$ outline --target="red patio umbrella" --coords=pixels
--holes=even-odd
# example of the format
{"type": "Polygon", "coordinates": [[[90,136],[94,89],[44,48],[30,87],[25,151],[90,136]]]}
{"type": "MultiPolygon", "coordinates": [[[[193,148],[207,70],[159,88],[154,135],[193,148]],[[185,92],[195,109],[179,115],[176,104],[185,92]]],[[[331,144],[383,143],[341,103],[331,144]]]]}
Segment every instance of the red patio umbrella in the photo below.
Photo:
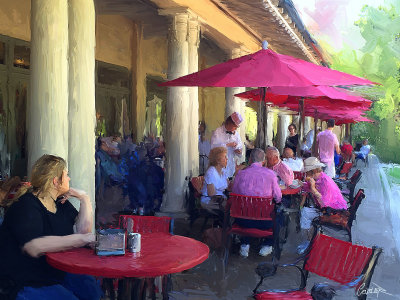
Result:
{"type": "Polygon", "coordinates": [[[350,94],[347,90],[328,86],[310,86],[308,87],[272,87],[266,88],[266,93],[264,94],[263,88],[256,89],[237,94],[234,96],[251,101],[260,101],[264,98],[264,102],[268,102],[280,107],[286,107],[292,110],[300,112],[301,116],[299,135],[299,144],[302,139],[302,126],[304,126],[304,116],[309,115],[315,117],[315,110],[328,109],[334,111],[338,108],[344,111],[351,109],[360,109],[365,110],[369,108],[372,102],[361,97],[350,94]]]}
{"type": "Polygon", "coordinates": [[[359,117],[354,119],[347,119],[345,118],[341,119],[339,118],[336,122],[337,125],[339,126],[345,124],[352,124],[362,122],[367,122],[371,123],[374,122],[374,121],[366,117],[362,116],[359,117]]]}
{"type": "Polygon", "coordinates": [[[224,62],[194,73],[169,81],[159,84],[161,86],[190,86],[213,87],[297,87],[303,87],[319,85],[327,85],[331,86],[340,85],[360,85],[377,84],[366,79],[355,76],[334,70],[286,55],[279,54],[267,48],[263,42],[264,49],[257,52],[224,62]]]}
{"type": "MultiPolygon", "coordinates": [[[[316,100],[320,99],[343,100],[353,102],[371,102],[371,101],[356,95],[349,93],[348,90],[340,88],[327,86],[309,86],[305,87],[267,87],[264,99],[265,102],[270,102],[279,104],[285,102],[289,99],[294,100],[294,99],[299,100],[303,98],[315,98],[316,100]]],[[[237,94],[235,96],[245,100],[256,101],[261,101],[263,93],[262,88],[258,88],[237,94]]]]}
{"type": "MultiPolygon", "coordinates": [[[[268,43],[263,41],[263,49],[252,54],[229,60],[206,69],[169,81],[159,84],[161,86],[187,86],[216,87],[303,87],[318,85],[361,85],[376,84],[369,80],[341,72],[288,56],[279,54],[273,51],[268,49],[268,43]]],[[[259,120],[259,124],[264,123],[264,128],[259,126],[259,141],[263,141],[259,144],[265,146],[264,132],[266,132],[266,118],[266,111],[260,102],[259,120]]]]}

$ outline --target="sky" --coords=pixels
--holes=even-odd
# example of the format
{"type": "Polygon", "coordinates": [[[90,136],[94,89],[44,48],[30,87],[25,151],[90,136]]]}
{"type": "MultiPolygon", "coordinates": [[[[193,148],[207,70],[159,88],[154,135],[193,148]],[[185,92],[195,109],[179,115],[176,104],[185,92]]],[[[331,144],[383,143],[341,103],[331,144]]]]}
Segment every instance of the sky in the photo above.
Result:
{"type": "Polygon", "coordinates": [[[344,44],[348,44],[352,49],[359,49],[364,45],[364,41],[359,32],[359,29],[354,24],[359,18],[363,6],[368,5],[376,7],[385,3],[385,0],[293,0],[295,6],[307,28],[315,39],[319,42],[323,41],[328,43],[335,51],[340,50],[344,44]]]}

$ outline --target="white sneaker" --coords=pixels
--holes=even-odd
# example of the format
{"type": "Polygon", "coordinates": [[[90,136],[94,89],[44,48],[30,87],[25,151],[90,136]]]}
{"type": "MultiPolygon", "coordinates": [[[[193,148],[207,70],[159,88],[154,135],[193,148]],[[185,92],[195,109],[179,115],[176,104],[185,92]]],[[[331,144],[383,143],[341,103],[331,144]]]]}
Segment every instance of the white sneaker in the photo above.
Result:
{"type": "Polygon", "coordinates": [[[266,256],[272,253],[273,248],[271,247],[273,246],[267,246],[269,245],[261,247],[260,252],[259,250],[259,255],[262,256],[266,256]]]}
{"type": "Polygon", "coordinates": [[[250,245],[248,244],[242,244],[240,250],[240,255],[243,257],[248,257],[249,253],[249,251],[250,245]]]}

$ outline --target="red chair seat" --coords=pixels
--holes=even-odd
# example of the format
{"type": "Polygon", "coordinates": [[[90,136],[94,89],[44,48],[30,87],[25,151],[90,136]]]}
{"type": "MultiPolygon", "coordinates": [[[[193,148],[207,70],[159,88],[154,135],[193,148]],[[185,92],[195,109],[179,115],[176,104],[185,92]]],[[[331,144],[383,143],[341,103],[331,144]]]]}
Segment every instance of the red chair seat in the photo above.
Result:
{"type": "Polygon", "coordinates": [[[253,228],[249,228],[241,227],[236,224],[233,224],[231,229],[230,229],[229,233],[234,234],[240,235],[253,237],[257,238],[272,237],[273,235],[273,229],[262,230],[253,228]]]}
{"type": "Polygon", "coordinates": [[[304,290],[299,290],[301,291],[287,292],[268,292],[268,291],[260,293],[255,295],[255,299],[258,300],[269,300],[280,299],[280,300],[291,299],[314,300],[308,292],[304,290]]]}

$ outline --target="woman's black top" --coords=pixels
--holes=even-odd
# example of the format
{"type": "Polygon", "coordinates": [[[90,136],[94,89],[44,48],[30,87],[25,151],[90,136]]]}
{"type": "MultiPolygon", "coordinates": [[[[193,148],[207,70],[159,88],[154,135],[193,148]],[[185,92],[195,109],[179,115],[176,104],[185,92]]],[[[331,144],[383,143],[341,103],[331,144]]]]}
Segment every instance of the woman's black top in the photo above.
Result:
{"type": "Polygon", "coordinates": [[[73,234],[73,226],[78,213],[71,203],[67,200],[63,205],[60,201],[56,204],[57,208],[56,214],[47,210],[40,200],[31,193],[27,193],[18,199],[6,212],[3,223],[0,228],[0,278],[12,279],[20,288],[24,286],[32,286],[37,287],[51,285],[59,283],[63,278],[65,273],[52,267],[47,263],[44,255],[38,258],[34,258],[22,251],[23,246],[28,242],[36,238],[47,236],[63,236],[73,234]]]}
{"type": "Polygon", "coordinates": [[[285,143],[285,148],[287,147],[292,149],[295,155],[296,155],[297,146],[298,144],[298,134],[297,134],[293,136],[288,136],[285,143]]]}

